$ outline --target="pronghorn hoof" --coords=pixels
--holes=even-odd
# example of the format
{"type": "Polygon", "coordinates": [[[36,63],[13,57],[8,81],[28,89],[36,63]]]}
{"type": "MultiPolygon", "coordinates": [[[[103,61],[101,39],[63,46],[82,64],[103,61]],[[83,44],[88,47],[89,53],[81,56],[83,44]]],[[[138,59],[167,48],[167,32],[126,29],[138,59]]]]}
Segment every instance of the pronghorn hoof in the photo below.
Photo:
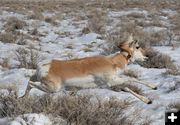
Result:
{"type": "Polygon", "coordinates": [[[148,104],[152,104],[152,101],[150,100],[146,103],[148,104]]]}
{"type": "Polygon", "coordinates": [[[156,90],[159,89],[157,87],[157,86],[152,89],[156,90]]]}

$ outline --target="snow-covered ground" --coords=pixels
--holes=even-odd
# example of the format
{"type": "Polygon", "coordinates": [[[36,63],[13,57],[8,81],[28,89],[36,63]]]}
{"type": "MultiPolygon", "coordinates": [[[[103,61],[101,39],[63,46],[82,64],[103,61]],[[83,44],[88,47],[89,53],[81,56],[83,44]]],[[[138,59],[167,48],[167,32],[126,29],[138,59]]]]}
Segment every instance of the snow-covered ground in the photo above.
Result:
{"type": "MultiPolygon", "coordinates": [[[[0,31],[5,33],[3,26],[7,18],[13,16],[26,22],[27,26],[20,31],[28,35],[28,31],[37,28],[39,35],[39,41],[26,40],[27,44],[25,45],[20,45],[12,43],[4,43],[4,41],[0,41],[0,63],[6,58],[10,59],[9,60],[10,69],[3,68],[0,64],[0,85],[7,85],[16,84],[18,87],[18,92],[19,96],[23,94],[27,85],[29,78],[34,72],[36,70],[22,68],[18,68],[19,61],[17,61],[15,51],[20,47],[26,47],[30,44],[34,45],[37,50],[38,50],[43,61],[53,59],[51,58],[66,59],[79,58],[84,57],[98,55],[103,52],[105,47],[107,47],[106,41],[99,38],[99,34],[92,32],[86,34],[82,34],[82,29],[87,26],[87,20],[76,21],[76,25],[74,25],[74,21],[73,17],[67,17],[62,20],[55,25],[42,21],[34,19],[28,19],[27,15],[20,14],[3,10],[0,8],[1,13],[0,16],[0,31]],[[69,35],[62,36],[61,34],[65,33],[67,31],[69,35]],[[33,25],[36,24],[36,27],[33,25]]],[[[162,74],[167,70],[166,69],[146,68],[140,66],[136,64],[131,64],[126,68],[138,72],[140,80],[148,81],[158,86],[158,90],[152,90],[140,84],[134,83],[135,84],[142,89],[146,96],[154,102],[152,104],[148,105],[140,101],[132,95],[128,93],[122,92],[115,92],[111,90],[105,89],[83,89],[77,92],[80,94],[94,94],[99,96],[105,99],[112,97],[116,97],[120,99],[131,99],[136,102],[132,108],[127,111],[127,115],[131,117],[131,113],[137,109],[141,109],[140,115],[141,119],[146,119],[147,117],[152,121],[152,125],[160,125],[164,124],[165,112],[169,105],[179,102],[180,104],[180,86],[175,85],[180,82],[180,76],[166,75],[166,76],[162,74]],[[174,91],[170,91],[172,87],[177,87],[174,91]]],[[[14,119],[8,118],[4,118],[0,119],[0,125],[47,125],[52,124],[48,117],[42,114],[23,114],[14,119]]],[[[116,28],[115,22],[118,23],[120,17],[136,12],[134,13],[144,14],[146,18],[148,15],[148,11],[137,8],[132,9],[124,10],[118,12],[114,11],[109,12],[108,17],[114,20],[110,29],[116,28]]],[[[178,65],[180,64],[180,48],[172,49],[172,47],[165,46],[153,47],[160,52],[169,55],[173,59],[175,64],[178,65]]],[[[164,27],[151,26],[143,28],[146,31],[156,31],[156,32],[167,29],[164,27]]],[[[177,12],[171,10],[161,10],[168,14],[173,14],[177,12]]],[[[169,25],[169,21],[166,17],[160,18],[169,25]]],[[[44,16],[48,17],[54,14],[51,13],[44,13],[44,16]]],[[[40,90],[34,90],[30,93],[41,93],[40,90]]],[[[141,120],[135,122],[136,125],[140,124],[141,120]]]]}

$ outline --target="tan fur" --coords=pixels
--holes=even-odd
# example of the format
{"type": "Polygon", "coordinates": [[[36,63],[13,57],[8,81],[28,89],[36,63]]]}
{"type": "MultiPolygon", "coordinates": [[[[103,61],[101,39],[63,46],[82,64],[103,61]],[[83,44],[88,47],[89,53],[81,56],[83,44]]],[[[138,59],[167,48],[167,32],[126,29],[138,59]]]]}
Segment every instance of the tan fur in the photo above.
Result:
{"type": "Polygon", "coordinates": [[[130,58],[133,58],[133,54],[137,51],[138,55],[142,58],[141,60],[145,59],[141,52],[142,50],[140,49],[136,50],[136,43],[134,43],[133,39],[131,38],[130,37],[128,41],[123,43],[118,46],[121,50],[121,52],[111,57],[112,56],[103,56],[89,57],[78,59],[70,60],[64,61],[66,60],[52,60],[50,63],[41,65],[37,70],[36,75],[35,73],[36,79],[36,81],[30,80],[25,95],[28,94],[31,88],[34,87],[38,88],[46,92],[56,92],[60,90],[66,83],[67,80],[75,78],[83,78],[88,76],[97,77],[102,77],[106,79],[107,83],[107,84],[111,84],[115,81],[120,81],[122,82],[123,80],[118,78],[117,71],[124,68],[128,63],[130,58]]]}

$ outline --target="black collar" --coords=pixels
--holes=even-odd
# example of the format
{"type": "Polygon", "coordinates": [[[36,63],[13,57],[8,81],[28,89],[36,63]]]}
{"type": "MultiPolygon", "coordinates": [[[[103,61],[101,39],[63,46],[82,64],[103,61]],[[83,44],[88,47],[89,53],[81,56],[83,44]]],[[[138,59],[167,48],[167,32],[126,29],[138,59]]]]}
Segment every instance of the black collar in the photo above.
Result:
{"type": "Polygon", "coordinates": [[[122,53],[122,54],[125,58],[130,59],[131,58],[131,54],[127,51],[123,50],[122,53]],[[127,53],[128,54],[124,54],[123,52],[127,53]]]}

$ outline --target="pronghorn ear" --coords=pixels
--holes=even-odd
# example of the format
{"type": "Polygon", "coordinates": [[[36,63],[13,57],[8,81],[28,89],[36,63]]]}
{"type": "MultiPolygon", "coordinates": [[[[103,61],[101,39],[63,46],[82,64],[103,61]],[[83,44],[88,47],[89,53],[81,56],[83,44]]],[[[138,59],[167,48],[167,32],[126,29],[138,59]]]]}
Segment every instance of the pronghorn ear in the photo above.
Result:
{"type": "Polygon", "coordinates": [[[138,40],[136,39],[134,40],[135,44],[138,44],[138,40]]]}
{"type": "Polygon", "coordinates": [[[133,38],[132,34],[130,34],[127,41],[128,43],[132,43],[134,41],[133,38]]]}
{"type": "Polygon", "coordinates": [[[126,42],[122,42],[124,43],[120,43],[117,47],[121,49],[128,45],[126,42]]]}
{"type": "Polygon", "coordinates": [[[122,43],[117,46],[118,48],[122,48],[123,44],[122,43]]]}
{"type": "Polygon", "coordinates": [[[132,41],[129,45],[129,47],[135,47],[135,46],[139,45],[138,42],[138,40],[136,40],[132,41]]]}
{"type": "Polygon", "coordinates": [[[133,42],[129,43],[129,47],[134,47],[136,45],[135,41],[131,41],[133,42]]]}

